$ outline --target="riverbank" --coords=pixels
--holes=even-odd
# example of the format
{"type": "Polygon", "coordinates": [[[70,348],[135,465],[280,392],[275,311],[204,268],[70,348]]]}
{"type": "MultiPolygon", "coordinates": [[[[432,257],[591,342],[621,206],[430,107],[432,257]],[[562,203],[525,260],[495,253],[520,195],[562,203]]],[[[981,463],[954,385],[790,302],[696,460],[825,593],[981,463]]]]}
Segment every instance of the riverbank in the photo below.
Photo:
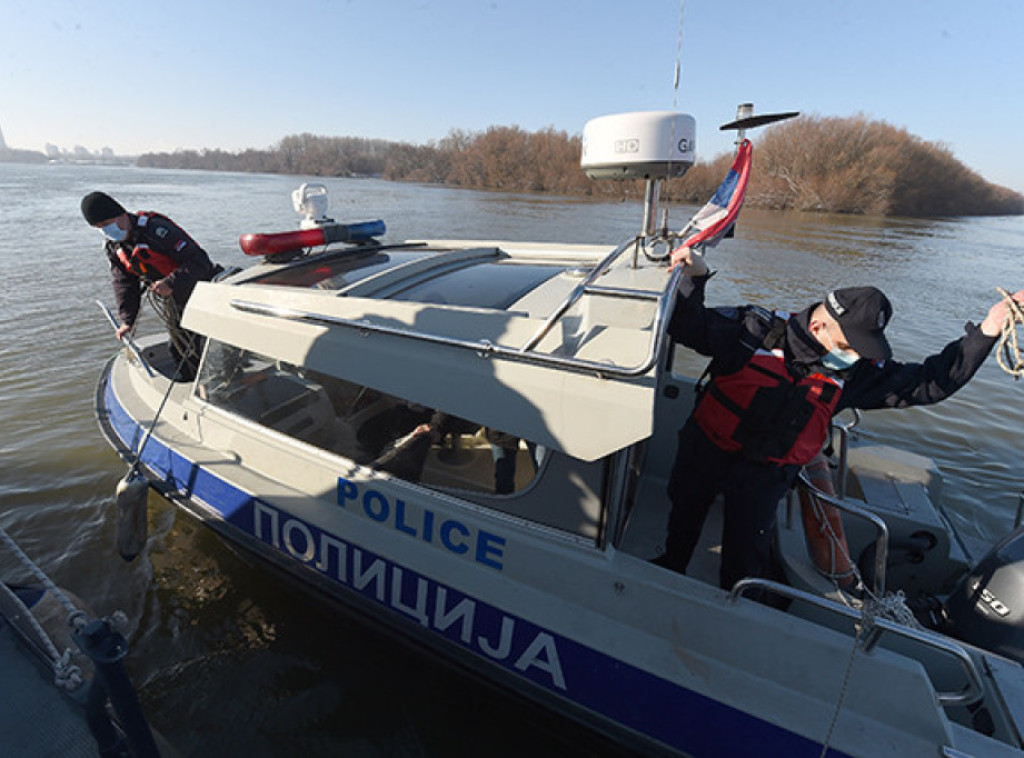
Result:
{"type": "MultiPolygon", "coordinates": [[[[755,135],[754,161],[746,206],[764,209],[922,218],[1024,215],[1024,195],[989,182],[956,159],[947,146],[924,141],[899,128],[860,116],[846,118],[807,116],[774,126],[755,135]]],[[[471,189],[542,193],[566,197],[595,197],[609,199],[642,199],[645,183],[638,181],[593,181],[580,169],[581,137],[549,128],[531,133],[514,126],[494,126],[476,134],[453,129],[444,139],[423,146],[354,137],[329,137],[307,134],[287,136],[269,150],[193,150],[144,154],[137,159],[140,167],[278,174],[318,177],[370,177],[471,189]]],[[[697,204],[707,202],[728,170],[731,156],[724,154],[699,162],[682,178],[665,181],[661,194],[663,200],[697,204]]]]}

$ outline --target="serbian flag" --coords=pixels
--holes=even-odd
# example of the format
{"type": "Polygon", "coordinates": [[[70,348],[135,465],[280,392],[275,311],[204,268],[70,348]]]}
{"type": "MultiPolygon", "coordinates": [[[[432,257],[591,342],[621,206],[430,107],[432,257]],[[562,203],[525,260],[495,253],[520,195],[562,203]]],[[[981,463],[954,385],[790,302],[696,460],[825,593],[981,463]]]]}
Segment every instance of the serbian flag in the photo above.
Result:
{"type": "Polygon", "coordinates": [[[752,146],[749,140],[744,139],[739,146],[732,167],[710,201],[690,219],[681,236],[690,235],[683,243],[684,248],[699,245],[714,247],[731,229],[742,206],[750,173],[752,154],[752,146]]]}

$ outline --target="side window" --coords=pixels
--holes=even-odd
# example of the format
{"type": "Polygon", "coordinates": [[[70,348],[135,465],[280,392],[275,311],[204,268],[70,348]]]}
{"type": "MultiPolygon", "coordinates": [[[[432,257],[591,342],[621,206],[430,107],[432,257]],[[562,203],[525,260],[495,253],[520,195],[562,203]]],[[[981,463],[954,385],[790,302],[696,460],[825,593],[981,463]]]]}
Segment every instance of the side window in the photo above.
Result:
{"type": "Polygon", "coordinates": [[[293,367],[252,353],[211,341],[204,360],[197,383],[197,394],[206,401],[285,434],[319,445],[330,436],[333,414],[326,394],[316,381],[295,371],[293,367]]]}
{"type": "Polygon", "coordinates": [[[196,385],[200,399],[270,428],[394,476],[435,487],[511,496],[531,484],[546,453],[542,447],[508,434],[333,377],[286,364],[211,340],[196,385]]]}

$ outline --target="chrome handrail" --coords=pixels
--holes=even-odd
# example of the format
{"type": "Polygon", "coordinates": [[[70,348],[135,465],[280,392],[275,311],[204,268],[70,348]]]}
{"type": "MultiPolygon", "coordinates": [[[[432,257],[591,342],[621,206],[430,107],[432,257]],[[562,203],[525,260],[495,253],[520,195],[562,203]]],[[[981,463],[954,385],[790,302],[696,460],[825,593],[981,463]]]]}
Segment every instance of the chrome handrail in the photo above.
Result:
{"type": "Polygon", "coordinates": [[[538,330],[521,349],[524,353],[534,349],[568,310],[581,298],[600,276],[604,274],[615,260],[632,246],[638,244],[638,239],[634,238],[621,244],[592,269],[585,279],[573,289],[565,299],[548,317],[538,330]]]}
{"type": "MultiPolygon", "coordinates": [[[[936,633],[921,629],[915,629],[903,626],[887,619],[875,617],[872,622],[875,632],[866,638],[863,646],[865,653],[871,653],[883,634],[887,633],[905,638],[949,655],[957,660],[962,666],[967,682],[966,688],[959,692],[935,692],[937,700],[944,706],[968,706],[983,699],[983,684],[975,662],[962,646],[936,633]]],[[[837,614],[855,622],[862,621],[862,613],[837,602],[770,580],[758,578],[747,578],[736,582],[730,593],[730,600],[735,602],[749,590],[757,589],[813,605],[823,610],[837,614]]]]}
{"type": "Polygon", "coordinates": [[[811,496],[820,500],[856,517],[870,522],[877,532],[875,540],[876,549],[875,554],[875,575],[872,591],[875,596],[881,597],[885,591],[886,570],[888,555],[889,530],[887,524],[882,518],[871,512],[836,496],[832,496],[816,487],[808,478],[805,470],[801,470],[798,476],[799,483],[811,496]]]}
{"type": "Polygon", "coordinates": [[[837,490],[837,496],[843,500],[846,496],[848,465],[848,453],[849,437],[852,430],[859,425],[862,419],[862,413],[858,408],[851,409],[854,416],[854,421],[844,424],[833,419],[832,427],[838,431],[840,437],[838,461],[837,490]]]}

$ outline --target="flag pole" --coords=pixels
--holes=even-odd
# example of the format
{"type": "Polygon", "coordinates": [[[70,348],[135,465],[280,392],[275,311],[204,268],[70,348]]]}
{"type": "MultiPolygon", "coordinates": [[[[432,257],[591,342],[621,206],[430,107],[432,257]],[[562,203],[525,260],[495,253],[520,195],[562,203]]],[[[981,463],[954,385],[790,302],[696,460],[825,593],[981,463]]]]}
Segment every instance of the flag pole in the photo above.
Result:
{"type": "MultiPolygon", "coordinates": [[[[743,103],[737,106],[736,117],[736,121],[741,123],[746,119],[750,118],[753,114],[753,103],[743,103]]],[[[736,148],[733,152],[738,151],[739,147],[746,138],[746,128],[742,126],[737,129],[736,138],[734,142],[736,148]]]]}

